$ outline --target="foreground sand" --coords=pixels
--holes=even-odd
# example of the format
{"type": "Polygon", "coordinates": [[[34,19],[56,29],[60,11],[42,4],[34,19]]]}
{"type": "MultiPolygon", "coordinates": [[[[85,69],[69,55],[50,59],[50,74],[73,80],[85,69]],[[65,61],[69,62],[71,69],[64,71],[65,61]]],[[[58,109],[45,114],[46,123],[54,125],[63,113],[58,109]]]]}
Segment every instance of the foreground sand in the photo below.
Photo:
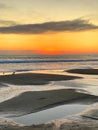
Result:
{"type": "Polygon", "coordinates": [[[15,123],[11,121],[7,121],[7,120],[0,121],[0,130],[98,130],[98,122],[96,121],[91,121],[93,120],[89,121],[84,121],[86,120],[82,121],[74,121],[68,120],[64,119],[66,120],[61,120],[55,121],[45,124],[37,125],[27,126],[23,126],[15,123]]]}
{"type": "MultiPolygon", "coordinates": [[[[87,94],[82,91],[73,89],[65,89],[61,90],[56,90],[37,92],[25,92],[18,96],[8,100],[1,103],[0,104],[0,112],[3,113],[10,113],[17,116],[35,112],[50,108],[63,104],[76,103],[78,103],[89,104],[98,102],[98,96],[91,95],[87,94]]],[[[97,119],[98,115],[98,108],[97,106],[92,109],[85,112],[80,115],[81,119],[80,121],[67,120],[66,118],[65,120],[51,121],[50,123],[39,125],[25,126],[17,124],[15,122],[8,120],[4,119],[0,119],[0,130],[98,130],[98,123],[97,119]]],[[[20,85],[43,85],[48,83],[51,81],[71,80],[73,80],[81,77],[71,76],[60,75],[50,74],[37,74],[29,73],[27,74],[22,74],[12,75],[0,76],[0,86],[3,87],[3,83],[6,83],[20,85]]],[[[88,72],[89,70],[87,69],[86,71],[88,72]]],[[[95,74],[95,69],[94,72],[95,74]]]]}

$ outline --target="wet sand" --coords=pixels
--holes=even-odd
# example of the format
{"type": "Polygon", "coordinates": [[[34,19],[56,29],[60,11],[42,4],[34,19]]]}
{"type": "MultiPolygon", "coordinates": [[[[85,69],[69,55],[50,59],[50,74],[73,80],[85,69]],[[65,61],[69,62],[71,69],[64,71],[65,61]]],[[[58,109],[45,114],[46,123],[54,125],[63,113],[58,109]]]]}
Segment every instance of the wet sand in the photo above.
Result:
{"type": "Polygon", "coordinates": [[[82,77],[74,76],[64,75],[50,74],[33,73],[21,73],[23,74],[6,75],[0,76],[0,81],[1,83],[5,83],[19,85],[43,85],[47,84],[51,81],[57,81],[68,80],[72,80],[77,79],[82,77]]]}
{"type": "MultiPolygon", "coordinates": [[[[5,113],[12,114],[15,116],[25,115],[26,114],[36,112],[50,108],[64,104],[76,103],[83,104],[90,104],[98,102],[98,96],[91,95],[84,92],[80,90],[76,89],[64,89],[60,90],[43,91],[35,92],[26,92],[19,95],[18,96],[0,103],[0,113],[5,114],[5,113]]],[[[98,123],[97,119],[98,118],[94,119],[98,113],[97,106],[95,110],[95,108],[87,111],[86,112],[81,114],[80,117],[82,117],[82,119],[80,121],[66,120],[51,121],[50,123],[39,125],[25,126],[17,124],[15,122],[8,120],[4,119],[0,119],[0,130],[98,130],[98,123]],[[90,118],[93,117],[95,117],[94,118],[90,118]]],[[[24,74],[18,74],[12,75],[0,76],[0,80],[1,84],[2,87],[2,83],[14,84],[19,85],[43,85],[48,83],[51,81],[73,80],[76,79],[80,78],[82,77],[74,76],[61,75],[51,74],[41,74],[31,73],[28,73],[24,74]]],[[[82,74],[97,74],[95,70],[90,69],[91,71],[88,69],[84,70],[85,73],[82,74]]],[[[67,72],[71,71],[72,70],[68,70],[67,72]]]]}
{"type": "Polygon", "coordinates": [[[85,118],[89,119],[96,120],[98,121],[98,104],[96,104],[93,106],[89,109],[88,109],[81,114],[82,117],[85,118]]]}
{"type": "Polygon", "coordinates": [[[44,91],[34,92],[27,92],[23,93],[18,96],[13,98],[0,103],[0,112],[3,113],[14,114],[14,116],[24,115],[27,114],[36,112],[47,109],[57,106],[65,104],[74,103],[78,103],[89,104],[94,103],[98,101],[98,97],[96,96],[91,95],[83,93],[84,92],[77,92],[76,90],[72,89],[63,89],[61,90],[44,91]]]}
{"type": "Polygon", "coordinates": [[[83,74],[94,75],[98,75],[98,69],[70,69],[72,70],[67,70],[67,72],[72,73],[83,74]]]}

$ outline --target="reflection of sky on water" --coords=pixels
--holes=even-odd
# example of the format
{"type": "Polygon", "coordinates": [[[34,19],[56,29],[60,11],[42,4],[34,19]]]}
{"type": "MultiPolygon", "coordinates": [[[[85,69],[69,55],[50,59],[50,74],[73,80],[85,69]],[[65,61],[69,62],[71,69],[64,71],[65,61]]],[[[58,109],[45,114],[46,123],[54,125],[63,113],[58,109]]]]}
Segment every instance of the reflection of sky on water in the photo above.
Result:
{"type": "Polygon", "coordinates": [[[76,114],[81,112],[89,107],[88,105],[81,105],[77,104],[74,104],[70,105],[63,105],[53,108],[45,110],[38,112],[23,116],[14,118],[13,119],[15,122],[27,125],[37,124],[46,123],[44,122],[49,122],[50,120],[54,120],[64,118],[69,115],[76,114]]]}
{"type": "Polygon", "coordinates": [[[79,80],[78,79],[77,85],[78,83],[82,85],[83,87],[80,88],[84,90],[89,92],[87,93],[91,93],[90,94],[98,96],[98,75],[90,75],[86,76],[85,74],[85,77],[83,79],[79,80]]]}

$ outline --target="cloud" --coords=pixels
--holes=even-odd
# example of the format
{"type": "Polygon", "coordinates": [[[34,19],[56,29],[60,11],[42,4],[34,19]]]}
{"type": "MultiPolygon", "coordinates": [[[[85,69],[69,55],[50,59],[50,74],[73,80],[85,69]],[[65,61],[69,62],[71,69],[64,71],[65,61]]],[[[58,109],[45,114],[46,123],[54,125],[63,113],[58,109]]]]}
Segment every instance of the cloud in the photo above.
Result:
{"type": "Polygon", "coordinates": [[[16,22],[15,21],[7,20],[1,20],[0,18],[0,26],[15,26],[16,24],[16,22]]]}
{"type": "Polygon", "coordinates": [[[95,25],[89,22],[89,20],[77,19],[68,21],[49,22],[47,22],[39,24],[28,24],[18,25],[6,27],[0,27],[0,33],[6,33],[11,34],[9,33],[20,34],[39,34],[49,32],[57,32],[68,31],[72,32],[73,31],[80,31],[91,30],[98,29],[98,26],[95,25]]]}

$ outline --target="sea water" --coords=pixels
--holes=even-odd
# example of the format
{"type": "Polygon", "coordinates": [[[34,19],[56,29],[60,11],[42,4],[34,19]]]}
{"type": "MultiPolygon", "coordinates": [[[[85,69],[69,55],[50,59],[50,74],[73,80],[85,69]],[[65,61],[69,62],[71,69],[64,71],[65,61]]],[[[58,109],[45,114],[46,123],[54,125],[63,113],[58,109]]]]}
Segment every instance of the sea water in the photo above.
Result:
{"type": "Polygon", "coordinates": [[[5,72],[18,71],[22,71],[39,70],[62,70],[83,67],[89,67],[96,68],[98,65],[98,55],[6,55],[8,56],[4,55],[2,56],[1,54],[0,59],[0,72],[5,72]]]}

